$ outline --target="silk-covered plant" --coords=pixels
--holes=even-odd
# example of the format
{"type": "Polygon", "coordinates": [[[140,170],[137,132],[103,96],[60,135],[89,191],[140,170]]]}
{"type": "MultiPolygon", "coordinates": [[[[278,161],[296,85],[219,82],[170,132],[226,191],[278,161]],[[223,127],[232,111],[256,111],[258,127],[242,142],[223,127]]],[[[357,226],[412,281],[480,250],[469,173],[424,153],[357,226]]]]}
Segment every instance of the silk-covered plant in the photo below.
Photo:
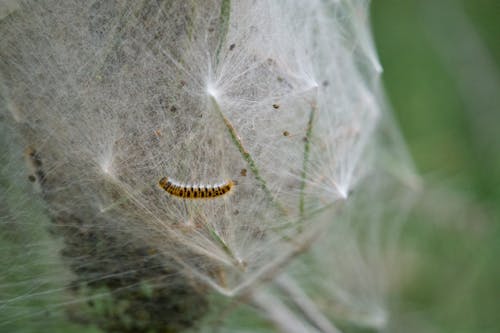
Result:
{"type": "MultiPolygon", "coordinates": [[[[401,220],[400,214],[409,200],[406,189],[418,186],[404,148],[385,106],[380,87],[381,67],[374,52],[367,14],[367,0],[296,1],[254,0],[164,1],[45,1],[7,1],[0,6],[0,104],[3,138],[9,145],[1,155],[10,171],[1,191],[18,191],[21,199],[4,204],[9,211],[35,210],[27,207],[38,197],[38,214],[6,214],[1,228],[16,224],[35,225],[47,215],[51,220],[36,232],[51,231],[40,246],[55,260],[62,257],[61,267],[40,272],[45,280],[57,278],[58,286],[47,284],[46,292],[62,296],[49,307],[76,322],[96,325],[108,332],[180,332],[188,329],[204,331],[208,326],[220,331],[260,331],[259,324],[230,324],[237,303],[255,310],[252,314],[267,323],[261,331],[306,332],[337,332],[355,326],[381,330],[390,318],[385,302],[388,265],[401,220]],[[206,198],[220,184],[225,190],[206,198]],[[161,183],[165,176],[177,191],[161,183]]],[[[9,295],[5,308],[15,312],[17,290],[9,295]]],[[[44,293],[28,292],[23,300],[39,300],[44,293]]],[[[19,317],[35,317],[35,309],[19,317]]],[[[0,323],[18,319],[12,314],[0,323]]]]}

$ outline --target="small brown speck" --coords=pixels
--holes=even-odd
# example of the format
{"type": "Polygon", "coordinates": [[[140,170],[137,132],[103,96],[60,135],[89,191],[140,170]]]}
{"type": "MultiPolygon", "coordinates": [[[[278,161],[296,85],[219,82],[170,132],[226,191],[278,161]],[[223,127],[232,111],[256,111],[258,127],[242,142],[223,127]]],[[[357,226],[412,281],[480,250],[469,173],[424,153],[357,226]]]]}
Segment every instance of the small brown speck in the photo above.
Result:
{"type": "Polygon", "coordinates": [[[159,137],[163,136],[162,135],[160,130],[158,129],[157,129],[154,131],[156,136],[159,137]]]}
{"type": "Polygon", "coordinates": [[[177,111],[177,107],[175,106],[171,106],[170,110],[173,114],[174,113],[177,111]]]}
{"type": "Polygon", "coordinates": [[[235,44],[234,43],[229,46],[229,50],[231,51],[235,48],[235,44]]]}
{"type": "Polygon", "coordinates": [[[180,86],[183,87],[187,85],[186,81],[182,80],[180,82],[180,86]]]}
{"type": "Polygon", "coordinates": [[[280,105],[278,104],[274,104],[272,105],[274,109],[279,109],[280,107],[280,105]]]}
{"type": "Polygon", "coordinates": [[[287,131],[284,131],[283,134],[283,136],[287,137],[291,134],[287,131]]]}
{"type": "Polygon", "coordinates": [[[234,210],[233,213],[234,215],[238,215],[239,214],[239,210],[234,210]]]}
{"type": "Polygon", "coordinates": [[[303,137],[302,141],[303,140],[305,142],[309,141],[308,140],[308,138],[307,137],[303,137]]]}
{"type": "Polygon", "coordinates": [[[37,151],[31,148],[27,148],[27,152],[29,155],[34,166],[38,168],[42,166],[42,162],[40,157],[37,151]]]}
{"type": "Polygon", "coordinates": [[[245,176],[247,175],[247,169],[243,168],[245,169],[241,169],[240,174],[240,175],[244,177],[245,176]]]}
{"type": "Polygon", "coordinates": [[[212,27],[208,28],[209,33],[210,32],[213,32],[215,29],[212,27]]]}

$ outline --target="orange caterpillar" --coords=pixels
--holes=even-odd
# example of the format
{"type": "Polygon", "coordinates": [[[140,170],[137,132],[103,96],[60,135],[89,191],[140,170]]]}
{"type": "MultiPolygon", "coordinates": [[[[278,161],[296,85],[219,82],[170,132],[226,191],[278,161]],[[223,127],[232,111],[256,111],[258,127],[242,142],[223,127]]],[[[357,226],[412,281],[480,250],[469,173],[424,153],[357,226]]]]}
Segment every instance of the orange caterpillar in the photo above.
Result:
{"type": "Polygon", "coordinates": [[[165,190],[165,191],[174,196],[186,199],[192,199],[215,198],[223,195],[229,192],[235,184],[235,181],[229,180],[224,183],[217,185],[207,185],[209,186],[201,185],[185,185],[176,183],[172,181],[167,177],[163,177],[159,182],[159,186],[165,190]]]}

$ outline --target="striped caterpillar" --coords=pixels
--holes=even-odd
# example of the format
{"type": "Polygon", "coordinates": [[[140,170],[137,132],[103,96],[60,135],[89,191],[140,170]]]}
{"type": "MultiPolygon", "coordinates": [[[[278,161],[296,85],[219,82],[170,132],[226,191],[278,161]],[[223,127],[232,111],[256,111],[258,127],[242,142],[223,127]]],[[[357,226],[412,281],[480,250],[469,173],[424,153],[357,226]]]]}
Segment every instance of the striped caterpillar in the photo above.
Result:
{"type": "Polygon", "coordinates": [[[182,198],[186,199],[213,198],[221,196],[229,192],[235,184],[235,181],[229,180],[224,183],[217,185],[210,185],[206,186],[202,185],[189,185],[179,184],[171,180],[167,177],[162,177],[159,182],[159,186],[171,195],[182,198]]]}

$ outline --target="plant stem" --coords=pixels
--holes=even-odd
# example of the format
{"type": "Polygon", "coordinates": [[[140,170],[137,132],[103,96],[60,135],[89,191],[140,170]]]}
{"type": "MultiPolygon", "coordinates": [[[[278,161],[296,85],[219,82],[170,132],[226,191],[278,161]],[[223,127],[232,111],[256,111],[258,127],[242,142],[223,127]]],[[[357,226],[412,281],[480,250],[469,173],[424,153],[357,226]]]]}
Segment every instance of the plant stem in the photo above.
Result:
{"type": "Polygon", "coordinates": [[[225,41],[229,26],[231,6],[231,0],[222,0],[220,13],[219,32],[219,43],[216,52],[216,65],[218,65],[220,59],[219,58],[220,52],[225,41]]]}
{"type": "Polygon", "coordinates": [[[270,191],[265,180],[263,179],[255,162],[249,152],[245,148],[240,138],[235,129],[229,120],[225,116],[221,110],[215,98],[211,96],[210,98],[215,109],[218,114],[220,115],[224,122],[233,142],[236,146],[241,154],[243,158],[248,164],[251,171],[254,175],[260,186],[265,193],[272,201],[278,208],[282,213],[286,212],[279,202],[277,202],[273,195],[270,191]]]}
{"type": "Polygon", "coordinates": [[[304,191],[305,191],[307,172],[307,168],[309,161],[311,135],[312,137],[313,124],[317,107],[314,101],[311,106],[311,110],[310,110],[308,122],[306,130],[306,134],[304,138],[305,143],[304,144],[304,149],[302,169],[301,176],[300,199],[299,204],[299,211],[302,222],[304,218],[305,209],[304,207],[305,205],[305,195],[304,191]]]}

